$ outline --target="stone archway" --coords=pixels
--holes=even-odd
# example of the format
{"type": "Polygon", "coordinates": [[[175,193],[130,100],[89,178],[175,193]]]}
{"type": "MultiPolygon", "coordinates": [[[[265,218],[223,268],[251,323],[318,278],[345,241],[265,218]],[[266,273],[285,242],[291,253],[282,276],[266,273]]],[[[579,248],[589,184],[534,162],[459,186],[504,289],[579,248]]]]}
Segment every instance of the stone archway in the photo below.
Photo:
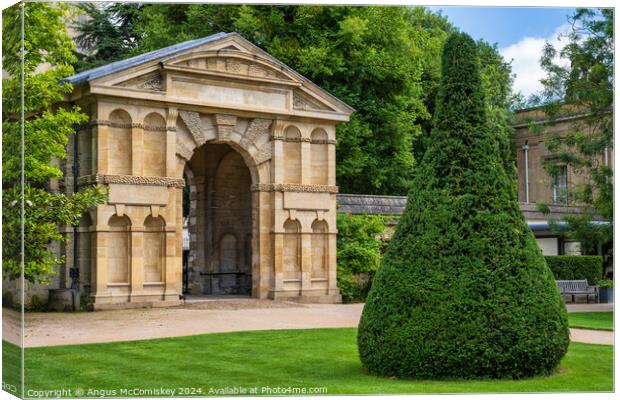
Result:
{"type": "Polygon", "coordinates": [[[66,171],[67,180],[77,178],[80,185],[100,184],[109,187],[108,201],[92,212],[92,225],[85,227],[92,239],[90,262],[79,267],[89,270],[91,292],[90,303],[94,309],[177,304],[183,288],[183,228],[187,220],[189,232],[190,294],[243,294],[258,298],[285,299],[313,302],[339,302],[340,297],[336,283],[336,195],[335,168],[336,124],[347,121],[354,110],[237,34],[223,33],[183,43],[78,74],[66,80],[75,86],[69,99],[90,114],[90,123],[79,128],[90,143],[81,143],[79,176],[74,177],[71,170],[66,171]],[[189,215],[183,212],[184,174],[191,188],[189,215]]]}
{"type": "Polygon", "coordinates": [[[193,239],[190,243],[190,253],[197,255],[193,257],[189,277],[189,294],[228,295],[252,295],[252,246],[253,226],[252,219],[253,211],[251,187],[252,183],[250,172],[241,155],[229,145],[207,143],[194,151],[186,166],[192,170],[195,192],[195,221],[191,228],[193,239]]]}

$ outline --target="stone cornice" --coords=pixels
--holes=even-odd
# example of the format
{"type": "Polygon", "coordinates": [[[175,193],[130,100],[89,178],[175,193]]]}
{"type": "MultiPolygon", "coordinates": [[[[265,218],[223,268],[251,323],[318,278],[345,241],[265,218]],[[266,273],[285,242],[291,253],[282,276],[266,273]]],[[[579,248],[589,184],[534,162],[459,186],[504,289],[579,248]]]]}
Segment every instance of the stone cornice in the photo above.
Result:
{"type": "Polygon", "coordinates": [[[291,184],[253,184],[251,187],[251,191],[271,192],[275,191],[284,192],[298,192],[321,193],[327,193],[334,194],[338,193],[338,186],[322,185],[313,185],[291,184]]]}
{"type": "Polygon", "coordinates": [[[78,180],[78,185],[99,184],[113,184],[136,185],[164,186],[168,187],[181,188],[185,186],[184,180],[175,178],[163,177],[138,176],[126,175],[94,174],[96,175],[91,175],[81,176],[78,180]]]}

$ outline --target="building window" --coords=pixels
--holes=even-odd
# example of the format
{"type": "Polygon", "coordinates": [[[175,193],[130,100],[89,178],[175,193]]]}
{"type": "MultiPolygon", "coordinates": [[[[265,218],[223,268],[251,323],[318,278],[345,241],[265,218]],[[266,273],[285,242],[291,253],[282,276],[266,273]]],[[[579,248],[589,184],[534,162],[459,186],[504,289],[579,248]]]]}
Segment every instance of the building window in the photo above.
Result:
{"type": "Polygon", "coordinates": [[[557,170],[553,177],[552,195],[554,204],[568,204],[568,196],[567,165],[558,166],[557,170]]]}

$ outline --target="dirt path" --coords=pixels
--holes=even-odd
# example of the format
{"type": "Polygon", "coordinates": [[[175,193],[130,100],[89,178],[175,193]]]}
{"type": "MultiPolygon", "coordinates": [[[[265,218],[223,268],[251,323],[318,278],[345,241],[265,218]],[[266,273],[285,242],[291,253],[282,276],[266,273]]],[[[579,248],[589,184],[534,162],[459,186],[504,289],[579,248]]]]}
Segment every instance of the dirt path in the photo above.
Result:
{"type": "Polygon", "coordinates": [[[610,331],[570,328],[571,336],[571,340],[575,342],[579,342],[597,344],[614,345],[614,332],[610,331]]]}
{"type": "MultiPolygon", "coordinates": [[[[258,330],[348,327],[356,326],[363,306],[359,304],[347,305],[293,305],[285,303],[275,307],[272,301],[267,305],[252,305],[248,307],[232,306],[228,304],[222,306],[194,304],[179,308],[119,310],[84,313],[26,313],[25,346],[30,347],[108,342],[195,335],[207,333],[258,330]]],[[[3,335],[6,340],[19,344],[19,313],[12,310],[3,309],[3,335]]]]}
{"type": "MultiPolygon", "coordinates": [[[[214,302],[203,302],[188,304],[183,307],[159,309],[138,309],[75,313],[26,313],[25,346],[29,347],[110,342],[194,335],[208,333],[255,330],[353,327],[357,326],[364,304],[301,305],[301,304],[246,299],[214,302]]],[[[613,344],[613,332],[578,329],[571,329],[571,337],[573,341],[600,344],[613,344]]],[[[20,329],[19,312],[3,308],[3,338],[19,345],[20,329]]]]}

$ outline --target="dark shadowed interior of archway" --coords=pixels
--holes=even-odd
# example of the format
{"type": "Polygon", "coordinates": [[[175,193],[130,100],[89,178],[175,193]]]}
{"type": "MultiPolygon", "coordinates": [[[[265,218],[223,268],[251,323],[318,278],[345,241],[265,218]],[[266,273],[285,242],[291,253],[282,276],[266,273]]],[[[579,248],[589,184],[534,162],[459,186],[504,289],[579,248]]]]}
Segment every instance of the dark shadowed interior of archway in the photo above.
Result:
{"type": "Polygon", "coordinates": [[[250,190],[251,182],[250,172],[240,154],[226,144],[206,144],[195,151],[187,166],[192,176],[187,183],[192,186],[189,195],[183,197],[192,202],[192,207],[187,207],[190,242],[190,255],[188,263],[187,280],[188,292],[193,295],[201,294],[216,295],[250,295],[252,290],[251,263],[252,207],[250,190]]]}

